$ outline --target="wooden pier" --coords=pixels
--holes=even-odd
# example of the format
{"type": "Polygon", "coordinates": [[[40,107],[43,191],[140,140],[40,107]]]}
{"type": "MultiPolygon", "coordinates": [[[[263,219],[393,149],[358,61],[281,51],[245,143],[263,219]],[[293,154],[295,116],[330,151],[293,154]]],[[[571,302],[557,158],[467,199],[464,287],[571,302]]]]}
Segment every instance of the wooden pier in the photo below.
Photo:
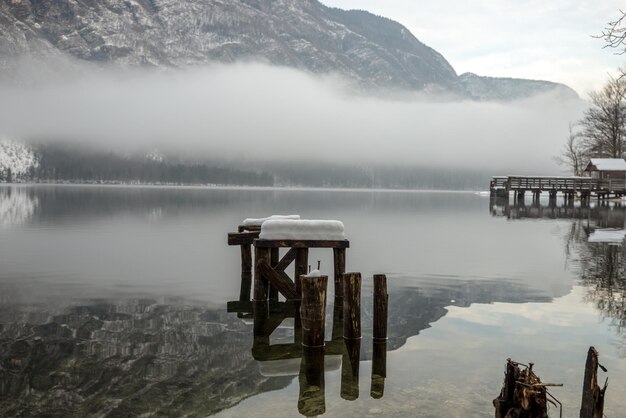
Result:
{"type": "MultiPolygon", "coordinates": [[[[325,356],[341,356],[341,381],[340,396],[348,401],[359,398],[359,371],[361,347],[361,273],[345,273],[346,251],[349,246],[349,240],[307,240],[259,239],[261,228],[240,226],[237,232],[228,234],[228,245],[241,247],[241,287],[239,300],[228,302],[228,312],[237,312],[239,318],[253,318],[253,333],[252,356],[259,362],[285,361],[300,358],[298,411],[304,416],[316,416],[325,413],[324,373],[325,356]],[[308,252],[310,248],[328,248],[333,250],[334,298],[331,338],[326,340],[325,335],[328,277],[318,272],[308,273],[308,252]],[[272,343],[270,336],[286,318],[293,318],[293,342],[272,343]],[[285,271],[293,262],[294,274],[292,279],[285,271]],[[253,300],[250,300],[250,291],[254,282],[253,300]],[[280,248],[288,249],[281,259],[280,248]],[[286,301],[279,301],[279,294],[284,297],[286,301]]],[[[388,305],[387,280],[384,274],[374,275],[373,309],[372,368],[370,396],[375,399],[383,397],[386,375],[387,325],[388,305]]]]}
{"type": "Polygon", "coordinates": [[[582,199],[589,199],[593,193],[600,199],[612,197],[620,197],[626,195],[626,179],[602,179],[586,177],[532,176],[494,176],[490,183],[490,189],[491,193],[497,196],[508,196],[510,192],[514,192],[517,198],[523,198],[526,192],[532,193],[534,198],[538,198],[542,192],[548,192],[550,197],[555,199],[558,192],[565,195],[566,199],[572,198],[577,195],[582,199]]]}
{"type": "Polygon", "coordinates": [[[238,226],[238,232],[228,234],[228,245],[240,247],[241,255],[241,283],[240,300],[249,299],[252,282],[253,262],[254,264],[254,288],[253,297],[255,301],[272,300],[278,300],[278,293],[282,294],[287,300],[300,300],[301,291],[300,276],[306,274],[308,270],[308,257],[310,248],[327,248],[333,250],[334,270],[334,285],[335,295],[342,296],[342,276],[345,272],[346,249],[350,246],[349,240],[273,240],[259,239],[260,227],[254,227],[238,226]],[[292,278],[285,271],[293,262],[294,270],[292,278]],[[279,251],[281,248],[288,249],[281,259],[279,251]],[[254,246],[254,262],[252,258],[252,250],[254,246]]]}

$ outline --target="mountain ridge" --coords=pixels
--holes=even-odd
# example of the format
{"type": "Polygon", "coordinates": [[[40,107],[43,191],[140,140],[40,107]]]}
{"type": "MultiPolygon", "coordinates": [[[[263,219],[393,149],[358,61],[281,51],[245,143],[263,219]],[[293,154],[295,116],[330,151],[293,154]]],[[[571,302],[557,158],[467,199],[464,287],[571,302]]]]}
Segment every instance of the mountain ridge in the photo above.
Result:
{"type": "Polygon", "coordinates": [[[573,90],[562,84],[545,81],[475,77],[460,77],[443,55],[422,42],[404,26],[396,21],[361,10],[345,10],[326,6],[315,0],[50,0],[9,0],[0,4],[0,69],[9,73],[20,57],[34,57],[42,60],[70,57],[83,61],[127,67],[186,67],[218,62],[226,63],[253,60],[319,74],[336,73],[368,89],[379,90],[400,90],[450,93],[475,100],[514,100],[549,91],[557,91],[567,97],[579,97],[573,90]]]}

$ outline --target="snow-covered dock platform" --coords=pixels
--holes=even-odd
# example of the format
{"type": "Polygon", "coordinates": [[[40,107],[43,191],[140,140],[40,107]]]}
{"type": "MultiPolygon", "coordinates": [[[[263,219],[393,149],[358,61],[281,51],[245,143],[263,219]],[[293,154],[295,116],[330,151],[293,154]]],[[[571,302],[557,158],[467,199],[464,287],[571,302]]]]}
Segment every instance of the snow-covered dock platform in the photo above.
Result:
{"type": "Polygon", "coordinates": [[[254,270],[254,288],[253,297],[255,301],[278,300],[278,293],[282,294],[287,300],[299,300],[301,293],[300,276],[308,273],[308,257],[310,248],[328,248],[333,250],[335,294],[342,295],[342,276],[345,271],[345,254],[350,245],[344,234],[344,225],[338,221],[301,220],[297,215],[276,216],[253,220],[247,219],[238,228],[238,232],[228,233],[228,245],[239,246],[241,251],[241,281],[240,300],[249,300],[252,283],[252,274],[254,270]],[[287,274],[286,269],[294,263],[293,279],[287,274]],[[280,248],[288,249],[280,258],[280,248]],[[251,255],[254,247],[254,261],[251,255]]]}

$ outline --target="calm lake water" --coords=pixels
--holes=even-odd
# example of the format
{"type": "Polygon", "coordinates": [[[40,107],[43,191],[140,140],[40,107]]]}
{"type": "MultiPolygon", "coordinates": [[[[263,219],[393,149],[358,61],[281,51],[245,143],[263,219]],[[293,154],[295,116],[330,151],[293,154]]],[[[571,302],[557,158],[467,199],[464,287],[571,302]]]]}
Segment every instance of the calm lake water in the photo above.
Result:
{"type": "MultiPolygon", "coordinates": [[[[624,250],[620,243],[607,243],[602,228],[624,229],[625,208],[616,203],[566,206],[563,202],[518,205],[497,202],[473,193],[54,186],[0,186],[0,416],[135,416],[143,414],[161,416],[300,417],[299,400],[309,379],[299,357],[257,361],[253,356],[253,326],[249,314],[226,312],[227,302],[239,299],[240,249],[227,246],[226,237],[244,218],[296,213],[308,219],[342,219],[352,246],[347,250],[347,270],[363,274],[363,326],[358,379],[353,379],[349,397],[342,386],[342,352],[326,356],[323,380],[314,409],[326,416],[493,417],[492,401],[500,392],[506,358],[533,364],[542,381],[565,384],[549,391],[564,404],[563,417],[578,416],[585,359],[590,344],[597,348],[609,379],[605,410],[607,417],[623,417],[626,406],[626,318],[624,250]],[[387,273],[389,288],[389,337],[385,358],[371,347],[372,274],[387,273]],[[372,361],[387,365],[383,396],[379,400],[370,396],[372,361]]],[[[289,345],[293,340],[293,320],[287,317],[269,338],[270,345],[289,345]]],[[[320,260],[322,271],[332,275],[332,251],[311,249],[310,263],[320,260]]],[[[328,307],[327,335],[331,338],[333,306],[328,307]]]]}

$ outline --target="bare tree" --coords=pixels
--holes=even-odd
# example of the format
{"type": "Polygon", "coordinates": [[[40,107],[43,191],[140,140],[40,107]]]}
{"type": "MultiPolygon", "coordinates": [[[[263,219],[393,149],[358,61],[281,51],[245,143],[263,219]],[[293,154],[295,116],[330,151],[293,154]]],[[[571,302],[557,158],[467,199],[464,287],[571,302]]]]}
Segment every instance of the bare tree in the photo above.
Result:
{"type": "Polygon", "coordinates": [[[620,55],[626,53],[626,13],[620,9],[620,16],[618,19],[608,22],[601,34],[594,37],[604,39],[605,43],[604,48],[612,48],[617,50],[615,53],[620,55]]]}
{"type": "Polygon", "coordinates": [[[590,93],[591,105],[585,112],[580,124],[582,128],[582,144],[586,154],[592,157],[623,158],[626,147],[624,143],[626,138],[626,79],[610,77],[608,82],[601,91],[590,93]]]}
{"type": "Polygon", "coordinates": [[[555,158],[558,163],[568,167],[575,176],[581,176],[587,160],[586,150],[583,145],[582,140],[581,133],[573,130],[574,129],[571,123],[569,125],[569,133],[567,137],[566,142],[563,146],[561,154],[555,158]]]}

